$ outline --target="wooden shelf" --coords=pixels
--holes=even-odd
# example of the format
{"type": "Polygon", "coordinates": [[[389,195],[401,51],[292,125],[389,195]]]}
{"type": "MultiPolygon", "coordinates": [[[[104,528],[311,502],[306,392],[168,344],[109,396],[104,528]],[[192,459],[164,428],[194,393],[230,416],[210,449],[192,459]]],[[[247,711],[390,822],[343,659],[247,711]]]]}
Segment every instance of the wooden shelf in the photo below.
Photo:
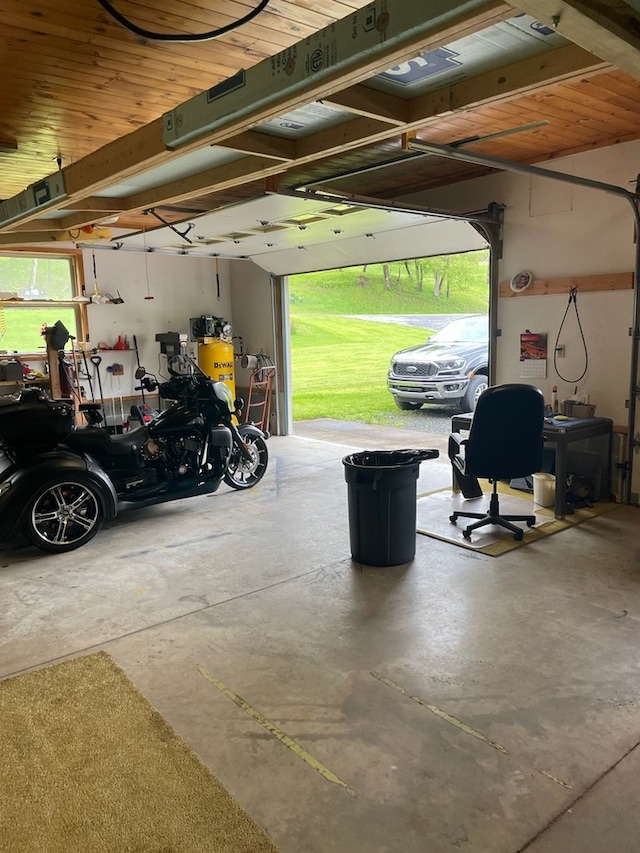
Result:
{"type": "Polygon", "coordinates": [[[511,290],[510,282],[502,282],[499,286],[499,297],[524,297],[557,294],[568,294],[572,287],[578,288],[578,293],[599,291],[630,290],[634,287],[634,276],[632,272],[603,275],[589,275],[564,278],[534,280],[525,290],[517,292],[511,290]]]}
{"type": "Polygon", "coordinates": [[[48,376],[43,378],[29,380],[25,378],[12,380],[0,380],[0,387],[19,385],[25,386],[26,387],[32,385],[42,385],[47,386],[50,384],[48,376]]]}

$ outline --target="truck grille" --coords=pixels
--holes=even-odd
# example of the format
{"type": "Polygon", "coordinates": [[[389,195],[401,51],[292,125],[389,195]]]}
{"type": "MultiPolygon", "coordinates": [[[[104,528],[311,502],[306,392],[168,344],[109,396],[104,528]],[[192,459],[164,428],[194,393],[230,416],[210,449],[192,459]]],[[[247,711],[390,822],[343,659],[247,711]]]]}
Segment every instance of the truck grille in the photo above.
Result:
{"type": "Polygon", "coordinates": [[[397,376],[412,377],[425,377],[437,375],[438,371],[437,365],[433,363],[410,364],[404,363],[395,363],[395,373],[397,376]]]}

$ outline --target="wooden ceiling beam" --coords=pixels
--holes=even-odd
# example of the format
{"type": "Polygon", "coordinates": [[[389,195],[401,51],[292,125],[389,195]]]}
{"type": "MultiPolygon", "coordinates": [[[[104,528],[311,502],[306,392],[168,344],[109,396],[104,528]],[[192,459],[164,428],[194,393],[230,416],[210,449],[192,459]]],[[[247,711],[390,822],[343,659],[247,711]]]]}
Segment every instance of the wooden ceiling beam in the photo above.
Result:
{"type": "Polygon", "coordinates": [[[296,144],[294,140],[287,139],[264,133],[249,130],[227,138],[219,146],[248,154],[271,158],[282,161],[294,161],[296,154],[296,144]]]}
{"type": "MultiPolygon", "coordinates": [[[[544,85],[557,84],[571,77],[594,74],[607,68],[607,64],[575,45],[570,45],[452,84],[406,102],[407,121],[400,127],[403,133],[422,129],[431,122],[459,110],[476,108],[490,101],[513,99],[544,85]]],[[[297,165],[362,145],[378,142],[398,135],[399,130],[369,119],[358,118],[298,141],[297,165]]]]}
{"type": "Polygon", "coordinates": [[[63,214],[67,212],[86,212],[94,214],[104,214],[107,216],[112,213],[118,213],[121,209],[121,200],[113,197],[106,197],[90,196],[83,199],[78,199],[74,201],[73,205],[64,205],[59,208],[59,212],[63,214]]]}
{"type": "Polygon", "coordinates": [[[52,230],[42,231],[33,230],[27,233],[20,234],[17,240],[16,232],[10,232],[0,233],[0,246],[16,246],[26,244],[60,242],[69,242],[69,235],[67,231],[52,230]]]}
{"type": "Polygon", "coordinates": [[[512,5],[551,27],[564,37],[594,54],[614,66],[640,80],[640,13],[622,0],[513,0],[512,5]]]}
{"type": "Polygon", "coordinates": [[[311,135],[298,141],[296,165],[300,165],[339,153],[343,153],[349,149],[395,137],[401,133],[401,129],[397,127],[390,127],[388,123],[367,118],[358,117],[350,121],[311,135]]]}
{"type": "Polygon", "coordinates": [[[406,123],[409,119],[409,101],[364,85],[359,84],[330,95],[321,99],[321,103],[368,118],[400,126],[406,123]]]}
{"type": "Polygon", "coordinates": [[[250,156],[214,167],[190,176],[177,179],[169,183],[131,195],[122,200],[126,211],[136,211],[166,204],[173,204],[192,198],[197,194],[203,194],[213,191],[220,191],[280,172],[283,168],[282,163],[255,157],[250,156]]]}
{"type": "MultiPolygon", "coordinates": [[[[607,63],[591,53],[574,45],[568,45],[476,76],[452,85],[450,106],[452,110],[457,110],[521,96],[529,91],[558,84],[566,80],[600,73],[609,67],[607,63]]],[[[418,98],[412,105],[412,112],[420,109],[420,102],[418,98]]]]}
{"type": "MultiPolygon", "coordinates": [[[[400,62],[410,59],[421,51],[431,49],[479,31],[512,16],[514,7],[500,0],[488,0],[470,9],[467,3],[462,9],[452,0],[439,4],[440,17],[429,19],[430,3],[421,0],[424,10],[424,24],[407,32],[401,39],[385,50],[385,42],[381,41],[382,49],[354,56],[347,65],[343,64],[332,73],[317,78],[310,74],[307,84],[292,94],[285,94],[238,117],[232,114],[224,125],[181,146],[177,153],[164,147],[162,119],[157,119],[124,137],[106,145],[64,169],[64,175],[67,199],[49,206],[49,210],[63,205],[70,206],[76,197],[86,197],[184,154],[214,144],[224,145],[225,139],[247,131],[259,124],[293,109],[307,104],[362,81],[400,62]]],[[[37,218],[39,210],[24,216],[20,221],[37,218]]],[[[270,60],[264,60],[264,72],[271,75],[270,60]]],[[[10,222],[4,229],[13,229],[10,222]]]]}
{"type": "MultiPolygon", "coordinates": [[[[396,137],[401,130],[384,122],[358,116],[353,120],[297,141],[272,139],[274,147],[286,142],[287,152],[293,162],[275,162],[260,157],[250,156],[124,198],[112,199],[113,205],[110,209],[125,213],[163,204],[175,203],[208,192],[219,191],[284,172],[293,165],[299,166],[362,146],[396,137]]],[[[550,52],[541,57],[531,58],[441,89],[405,103],[411,120],[402,126],[402,131],[416,131],[456,110],[473,108],[499,96],[503,100],[517,97],[550,81],[557,83],[576,75],[583,77],[605,67],[605,63],[582,49],[570,45],[550,52]]],[[[257,148],[256,138],[267,135],[247,132],[228,139],[229,147],[248,148],[251,140],[257,148]]],[[[86,217],[65,218],[62,223],[67,228],[87,223],[86,217]]]]}

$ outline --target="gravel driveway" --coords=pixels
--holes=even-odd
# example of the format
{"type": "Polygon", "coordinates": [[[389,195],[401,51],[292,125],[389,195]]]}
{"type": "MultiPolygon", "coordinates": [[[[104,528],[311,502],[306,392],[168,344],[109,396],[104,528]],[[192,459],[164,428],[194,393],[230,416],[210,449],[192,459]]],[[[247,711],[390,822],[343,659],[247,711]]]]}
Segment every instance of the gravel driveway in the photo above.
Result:
{"type": "Polygon", "coordinates": [[[452,321],[462,316],[467,316],[469,315],[451,314],[439,314],[435,315],[427,314],[400,314],[396,315],[343,315],[355,319],[365,320],[374,322],[393,323],[415,327],[427,328],[434,331],[438,331],[452,321]]]}

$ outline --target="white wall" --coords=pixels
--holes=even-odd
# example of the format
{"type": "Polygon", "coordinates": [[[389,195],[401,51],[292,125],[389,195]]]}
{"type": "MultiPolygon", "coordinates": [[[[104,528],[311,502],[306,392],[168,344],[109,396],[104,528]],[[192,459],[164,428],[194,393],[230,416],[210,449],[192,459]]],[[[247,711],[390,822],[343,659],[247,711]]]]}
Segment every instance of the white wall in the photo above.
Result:
{"type": "MultiPolygon", "coordinates": [[[[274,324],[271,282],[271,275],[250,261],[236,261],[231,263],[230,277],[234,335],[242,336],[242,346],[245,353],[252,354],[261,354],[269,357],[275,364],[276,358],[274,335],[274,324]]],[[[235,374],[238,392],[243,395],[247,404],[247,391],[250,382],[251,370],[242,368],[236,358],[235,374]]],[[[274,407],[270,423],[270,432],[278,433],[276,412],[274,407]]],[[[235,341],[234,346],[237,354],[240,350],[240,341],[235,341]]]]}
{"type": "MultiPolygon", "coordinates": [[[[509,281],[515,273],[527,269],[538,279],[633,271],[635,262],[634,217],[629,202],[604,192],[532,176],[503,172],[436,192],[417,194],[406,199],[458,211],[475,210],[494,201],[505,205],[503,258],[499,264],[501,281],[509,281]]],[[[627,424],[625,402],[629,396],[631,345],[628,329],[633,325],[633,293],[629,291],[578,293],[577,305],[587,344],[589,363],[585,378],[578,383],[578,393],[588,394],[599,415],[610,417],[618,424],[627,424]]],[[[567,295],[527,296],[499,299],[498,326],[503,331],[497,345],[497,382],[520,381],[519,335],[526,330],[548,333],[550,350],[554,343],[569,299],[567,295]]],[[[541,166],[633,190],[640,160],[640,143],[634,142],[573,156],[541,166]]],[[[577,378],[584,368],[584,354],[573,308],[568,315],[560,342],[566,346],[566,357],[558,361],[559,372],[569,379],[577,378]]],[[[551,356],[548,361],[547,379],[535,380],[550,400],[551,386],[558,384],[560,400],[574,393],[575,383],[562,381],[555,372],[551,356]]]]}
{"type": "MultiPolygon", "coordinates": [[[[153,373],[164,368],[164,360],[159,358],[160,346],[155,339],[156,333],[167,332],[189,333],[189,318],[207,314],[222,317],[232,323],[229,262],[219,261],[220,299],[217,295],[215,259],[208,258],[192,258],[184,256],[136,253],[95,249],[98,290],[102,294],[120,295],[124,300],[123,304],[89,304],[87,308],[91,347],[103,342],[113,346],[119,335],[128,336],[131,347],[136,334],[141,363],[153,373]],[[145,299],[150,294],[154,299],[145,299]]],[[[135,353],[101,352],[104,396],[111,397],[111,380],[105,369],[113,363],[123,364],[126,371],[120,382],[123,396],[133,394],[135,353]]],[[[84,249],[83,260],[87,296],[94,292],[92,249],[84,249]]],[[[190,346],[196,352],[196,344],[190,346]]]]}

